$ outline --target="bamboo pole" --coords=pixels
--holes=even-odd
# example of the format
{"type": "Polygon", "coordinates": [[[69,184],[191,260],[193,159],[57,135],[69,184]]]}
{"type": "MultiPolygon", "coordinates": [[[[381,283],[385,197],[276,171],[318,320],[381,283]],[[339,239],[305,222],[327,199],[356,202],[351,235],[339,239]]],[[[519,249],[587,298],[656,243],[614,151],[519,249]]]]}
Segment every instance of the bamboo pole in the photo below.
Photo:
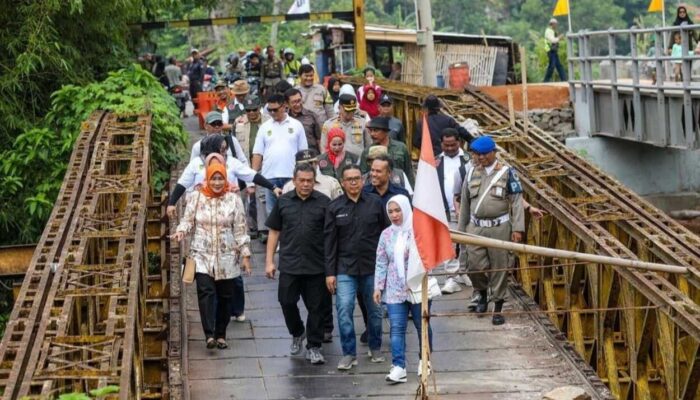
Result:
{"type": "Polygon", "coordinates": [[[524,123],[523,132],[526,137],[528,133],[529,123],[528,106],[527,83],[527,56],[525,48],[521,45],[519,49],[521,60],[521,73],[522,95],[522,105],[523,121],[524,123]]]}
{"type": "Polygon", "coordinates": [[[664,264],[645,262],[637,260],[626,259],[557,249],[536,246],[493,239],[454,230],[450,230],[452,240],[458,243],[472,245],[501,249],[521,253],[532,254],[549,257],[555,257],[599,264],[613,265],[623,267],[641,269],[653,271],[681,274],[689,273],[687,267],[664,264]]]}
{"type": "Polygon", "coordinates": [[[507,92],[508,109],[509,115],[509,120],[511,128],[515,128],[515,115],[514,104],[513,93],[511,89],[508,89],[507,92]]]}
{"type": "Polygon", "coordinates": [[[421,305],[421,316],[422,320],[421,327],[421,369],[420,390],[422,399],[428,399],[428,374],[429,352],[429,343],[428,326],[429,322],[428,295],[428,274],[425,273],[422,280],[421,305]]]}

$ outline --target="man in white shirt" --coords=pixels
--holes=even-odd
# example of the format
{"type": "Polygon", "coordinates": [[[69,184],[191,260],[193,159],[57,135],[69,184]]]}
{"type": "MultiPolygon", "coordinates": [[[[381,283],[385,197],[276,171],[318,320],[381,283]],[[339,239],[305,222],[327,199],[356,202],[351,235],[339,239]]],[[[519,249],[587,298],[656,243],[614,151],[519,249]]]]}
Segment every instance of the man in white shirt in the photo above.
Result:
{"type": "MultiPolygon", "coordinates": [[[[295,164],[295,153],[308,148],[304,127],[300,122],[287,114],[285,98],[282,94],[273,94],[268,98],[267,108],[272,119],[265,122],[259,128],[253,149],[252,166],[277,187],[282,188],[292,177],[295,164]]],[[[266,195],[266,208],[269,215],[277,200],[273,192],[267,190],[266,195]]]]}
{"type": "MultiPolygon", "coordinates": [[[[456,228],[457,220],[454,205],[454,194],[455,174],[469,163],[469,159],[465,155],[460,145],[459,133],[456,129],[450,128],[446,128],[442,131],[441,140],[441,146],[442,152],[436,157],[438,177],[444,206],[447,218],[450,224],[451,228],[456,228]]],[[[460,274],[455,274],[447,278],[442,289],[443,293],[448,294],[461,291],[460,283],[467,284],[460,274]]],[[[445,265],[446,270],[453,271],[457,270],[459,267],[458,259],[448,261],[445,265]]]]}

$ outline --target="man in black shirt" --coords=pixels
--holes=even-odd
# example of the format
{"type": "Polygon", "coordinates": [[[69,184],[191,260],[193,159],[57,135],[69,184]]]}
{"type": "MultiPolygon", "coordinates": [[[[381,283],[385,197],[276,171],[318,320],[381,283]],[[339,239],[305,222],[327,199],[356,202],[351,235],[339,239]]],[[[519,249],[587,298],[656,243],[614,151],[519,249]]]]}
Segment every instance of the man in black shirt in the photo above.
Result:
{"type": "Polygon", "coordinates": [[[378,195],[381,199],[383,207],[385,207],[390,198],[396,195],[400,194],[404,195],[410,199],[410,195],[407,190],[392,183],[390,179],[393,168],[393,162],[389,156],[384,154],[380,154],[375,157],[370,166],[370,180],[362,189],[364,193],[370,193],[378,195]]]}
{"type": "Polygon", "coordinates": [[[330,292],[336,294],[336,304],[343,357],[336,368],[347,371],[357,364],[356,353],[356,340],[353,317],[356,296],[358,292],[362,295],[368,311],[369,355],[371,362],[382,362],[386,360],[380,354],[382,331],[382,308],[373,302],[374,278],[376,251],[380,234],[390,223],[381,201],[377,195],[363,192],[361,184],[362,178],[358,165],[347,165],[342,173],[342,184],[345,194],[332,201],[328,206],[324,231],[325,239],[326,283],[330,292]]]}
{"type": "MultiPolygon", "coordinates": [[[[425,98],[422,106],[423,112],[427,114],[427,118],[432,147],[434,156],[441,154],[441,135],[445,128],[452,128],[458,131],[459,138],[470,143],[474,138],[466,129],[458,124],[451,116],[440,113],[441,105],[439,99],[434,95],[430,95],[425,98]]],[[[413,136],[413,147],[420,150],[422,142],[422,137],[423,119],[419,118],[416,122],[415,132],[413,136]]]]}
{"type": "Polygon", "coordinates": [[[306,359],[313,364],[322,364],[326,362],[320,351],[323,337],[323,320],[326,310],[326,294],[324,256],[324,244],[321,239],[324,233],[324,219],[330,199],[314,189],[316,171],[309,163],[296,164],[293,175],[295,190],[282,195],[272,210],[266,222],[269,229],[266,258],[266,276],[270,279],[274,279],[276,268],[274,262],[274,254],[279,240],[279,265],[280,273],[278,291],[278,297],[289,333],[293,336],[290,351],[292,355],[299,354],[305,335],[307,340],[307,348],[306,359]],[[300,295],[303,300],[308,312],[306,331],[297,306],[300,295]]]}

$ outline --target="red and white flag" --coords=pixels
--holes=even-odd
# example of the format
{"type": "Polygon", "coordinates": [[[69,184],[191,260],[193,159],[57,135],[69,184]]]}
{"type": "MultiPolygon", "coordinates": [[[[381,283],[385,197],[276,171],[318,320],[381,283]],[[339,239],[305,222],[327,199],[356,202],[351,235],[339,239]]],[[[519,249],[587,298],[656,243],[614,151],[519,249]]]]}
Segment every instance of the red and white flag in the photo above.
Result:
{"type": "Polygon", "coordinates": [[[410,287],[420,284],[420,280],[425,272],[433,269],[444,262],[455,258],[455,252],[450,236],[449,227],[444,208],[436,165],[432,147],[427,117],[423,115],[422,143],[415,184],[413,200],[413,225],[417,248],[424,270],[420,273],[409,271],[407,278],[410,287]]]}
{"type": "Polygon", "coordinates": [[[288,14],[301,14],[310,13],[310,0],[294,0],[294,1],[287,13],[288,14]]]}

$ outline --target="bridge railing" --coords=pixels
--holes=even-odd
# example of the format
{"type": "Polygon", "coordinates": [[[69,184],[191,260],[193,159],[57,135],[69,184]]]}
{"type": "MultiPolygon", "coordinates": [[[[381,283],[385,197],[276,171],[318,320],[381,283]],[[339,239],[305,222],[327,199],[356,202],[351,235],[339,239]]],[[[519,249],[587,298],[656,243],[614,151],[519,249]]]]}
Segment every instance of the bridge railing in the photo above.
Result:
{"type": "Polygon", "coordinates": [[[700,51],[697,55],[692,47],[691,37],[695,31],[700,32],[700,24],[658,28],[611,29],[602,31],[583,31],[567,34],[568,73],[571,99],[576,106],[578,133],[608,135],[657,145],[695,149],[700,145],[693,110],[693,95],[700,98],[700,79],[694,80],[692,74],[693,61],[700,60],[700,51]],[[671,56],[672,39],[676,33],[680,33],[682,56],[671,56]],[[607,93],[604,99],[596,101],[595,91],[607,93]],[[673,72],[672,64],[680,64],[680,77],[673,72]]]}

